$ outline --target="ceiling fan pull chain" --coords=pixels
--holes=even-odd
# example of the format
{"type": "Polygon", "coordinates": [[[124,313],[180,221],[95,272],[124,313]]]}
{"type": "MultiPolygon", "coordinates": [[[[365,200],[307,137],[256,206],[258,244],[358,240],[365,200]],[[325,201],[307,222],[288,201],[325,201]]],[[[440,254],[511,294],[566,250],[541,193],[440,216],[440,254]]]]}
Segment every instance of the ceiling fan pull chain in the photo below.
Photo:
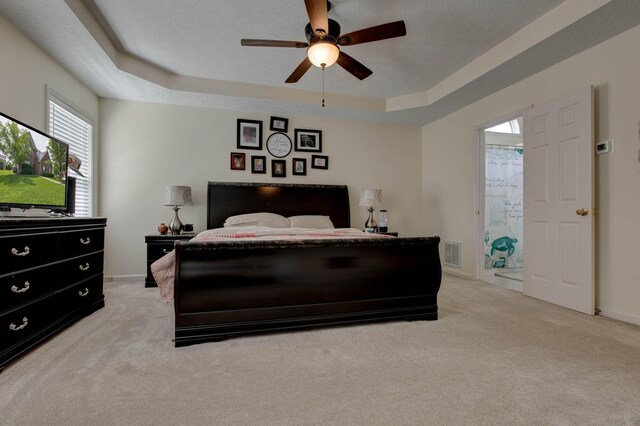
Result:
{"type": "Polygon", "coordinates": [[[321,64],[322,66],[322,90],[323,94],[322,99],[322,106],[323,108],[325,107],[324,90],[325,92],[324,85],[324,80],[325,64],[321,64]]]}

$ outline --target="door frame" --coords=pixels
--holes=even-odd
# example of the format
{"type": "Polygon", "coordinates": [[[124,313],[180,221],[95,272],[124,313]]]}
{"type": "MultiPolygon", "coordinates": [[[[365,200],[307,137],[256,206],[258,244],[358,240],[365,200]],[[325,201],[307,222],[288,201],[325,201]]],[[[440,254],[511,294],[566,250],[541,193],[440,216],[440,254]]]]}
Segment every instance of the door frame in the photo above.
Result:
{"type": "Polygon", "coordinates": [[[484,248],[485,204],[485,138],[484,131],[494,126],[517,118],[524,115],[525,111],[532,109],[534,105],[529,105],[518,110],[475,126],[474,127],[474,139],[475,177],[474,234],[474,253],[475,265],[473,277],[476,280],[483,280],[484,276],[484,248]]]}

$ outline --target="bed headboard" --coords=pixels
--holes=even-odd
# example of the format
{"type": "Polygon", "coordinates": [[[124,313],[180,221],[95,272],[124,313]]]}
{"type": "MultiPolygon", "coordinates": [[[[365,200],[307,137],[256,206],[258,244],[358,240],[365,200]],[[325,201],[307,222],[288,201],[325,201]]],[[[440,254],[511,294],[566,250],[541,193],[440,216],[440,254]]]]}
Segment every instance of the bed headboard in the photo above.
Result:
{"type": "Polygon", "coordinates": [[[350,212],[348,188],[344,185],[319,185],[297,184],[222,182],[209,182],[207,194],[207,229],[222,227],[227,217],[240,214],[263,212],[275,213],[286,217],[296,215],[319,215],[330,216],[331,220],[336,228],[343,228],[350,227],[350,212]]]}

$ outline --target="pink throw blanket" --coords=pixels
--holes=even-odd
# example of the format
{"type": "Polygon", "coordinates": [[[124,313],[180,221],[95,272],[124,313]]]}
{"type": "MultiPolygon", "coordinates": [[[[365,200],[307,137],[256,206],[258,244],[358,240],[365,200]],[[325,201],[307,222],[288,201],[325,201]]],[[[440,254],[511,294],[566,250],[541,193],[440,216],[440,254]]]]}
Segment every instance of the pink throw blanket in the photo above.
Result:
{"type": "MultiPolygon", "coordinates": [[[[257,226],[250,227],[237,227],[219,228],[203,231],[189,241],[194,242],[231,241],[245,240],[250,241],[256,241],[260,240],[275,241],[279,240],[284,241],[318,239],[342,239],[365,238],[395,238],[384,234],[365,233],[361,230],[352,228],[326,229],[291,228],[276,228],[257,226]]],[[[164,303],[168,303],[172,300],[174,293],[175,263],[175,252],[171,251],[151,265],[151,270],[159,289],[161,298],[164,303]]]]}

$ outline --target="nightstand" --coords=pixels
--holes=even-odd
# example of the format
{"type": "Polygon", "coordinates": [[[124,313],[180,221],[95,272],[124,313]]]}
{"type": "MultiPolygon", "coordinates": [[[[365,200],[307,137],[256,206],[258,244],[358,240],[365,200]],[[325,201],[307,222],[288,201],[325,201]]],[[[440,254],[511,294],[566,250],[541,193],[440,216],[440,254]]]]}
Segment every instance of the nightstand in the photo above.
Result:
{"type": "Polygon", "coordinates": [[[396,237],[398,237],[398,232],[375,232],[378,234],[388,235],[396,237]]]}
{"type": "Polygon", "coordinates": [[[166,254],[173,250],[174,242],[178,240],[188,240],[194,237],[194,234],[166,235],[154,234],[145,236],[145,241],[147,248],[147,274],[145,280],[145,287],[157,287],[157,286],[150,269],[151,264],[166,254]]]}

